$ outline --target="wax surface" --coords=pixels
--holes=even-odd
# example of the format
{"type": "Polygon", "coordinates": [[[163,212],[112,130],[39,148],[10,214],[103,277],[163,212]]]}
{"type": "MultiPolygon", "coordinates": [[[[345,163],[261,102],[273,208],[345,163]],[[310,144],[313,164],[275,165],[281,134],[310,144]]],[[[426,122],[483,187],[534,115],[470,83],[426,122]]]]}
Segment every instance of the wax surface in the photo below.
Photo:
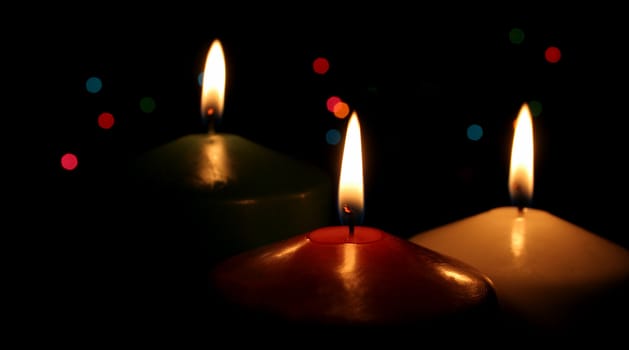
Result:
{"type": "Polygon", "coordinates": [[[410,241],[464,261],[486,273],[494,282],[499,301],[504,308],[523,318],[526,322],[550,330],[581,328],[582,324],[609,323],[610,317],[599,318],[593,315],[612,315],[619,312],[618,317],[626,317],[627,305],[626,296],[629,279],[629,251],[582,228],[542,210],[526,209],[522,217],[518,217],[518,210],[514,207],[500,207],[412,236],[410,241]]]}
{"type": "Polygon", "coordinates": [[[319,229],[234,256],[218,265],[210,275],[212,289],[216,290],[221,304],[234,306],[241,311],[234,324],[246,323],[252,314],[261,315],[261,320],[283,320],[283,325],[378,326],[401,326],[422,324],[427,329],[438,326],[455,327],[455,321],[470,321],[464,325],[471,329],[480,320],[496,312],[497,304],[491,280],[470,266],[377,229],[361,226],[357,227],[354,236],[349,237],[347,226],[333,226],[319,229]]]}
{"type": "Polygon", "coordinates": [[[150,151],[135,162],[132,167],[132,173],[139,195],[138,210],[146,212],[145,227],[156,226],[160,230],[171,230],[172,235],[199,235],[203,237],[202,243],[210,252],[212,260],[217,260],[248,249],[295,235],[329,223],[329,207],[332,193],[331,180],[319,169],[232,134],[192,134],[175,140],[150,151]]]}

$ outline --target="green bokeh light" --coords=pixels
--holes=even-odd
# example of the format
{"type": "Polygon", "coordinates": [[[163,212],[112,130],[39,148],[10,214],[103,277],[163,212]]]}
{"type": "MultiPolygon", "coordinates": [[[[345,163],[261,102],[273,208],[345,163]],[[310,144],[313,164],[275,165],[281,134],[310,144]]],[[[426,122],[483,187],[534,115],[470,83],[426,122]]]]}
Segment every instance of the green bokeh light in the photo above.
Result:
{"type": "Polygon", "coordinates": [[[525,37],[523,30],[519,28],[513,28],[509,33],[509,38],[510,42],[514,44],[518,44],[522,43],[525,37]]]}
{"type": "Polygon", "coordinates": [[[140,100],[140,109],[145,113],[151,113],[155,110],[156,106],[156,103],[154,99],[150,97],[145,97],[140,100]]]}

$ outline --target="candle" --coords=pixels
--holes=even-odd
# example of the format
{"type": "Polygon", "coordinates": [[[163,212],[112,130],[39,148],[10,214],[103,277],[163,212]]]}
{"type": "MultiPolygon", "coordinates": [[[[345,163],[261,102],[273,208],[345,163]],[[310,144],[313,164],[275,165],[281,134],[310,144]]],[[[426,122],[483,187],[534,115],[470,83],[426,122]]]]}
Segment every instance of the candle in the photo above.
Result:
{"type": "Polygon", "coordinates": [[[326,337],[338,330],[346,336],[358,329],[360,338],[349,338],[354,342],[369,336],[365,329],[378,329],[370,335],[383,335],[391,331],[411,328],[426,339],[431,336],[431,331],[470,331],[491,321],[498,307],[491,280],[471,266],[400,238],[379,229],[363,225],[363,175],[360,127],[357,114],[352,112],[346,133],[339,184],[338,203],[342,225],[321,227],[296,236],[235,255],[218,264],[211,272],[210,280],[216,299],[215,308],[222,311],[221,324],[228,328],[253,324],[272,325],[278,329],[304,332],[317,337],[326,337]]]}
{"type": "Polygon", "coordinates": [[[626,317],[627,306],[626,295],[629,279],[629,252],[624,248],[548,212],[530,207],[529,202],[532,197],[534,155],[532,118],[527,104],[523,104],[517,117],[510,165],[509,188],[514,205],[495,208],[413,236],[410,241],[464,261],[486,273],[494,283],[500,304],[513,322],[513,330],[522,332],[521,325],[538,334],[559,334],[580,329],[585,334],[593,334],[595,327],[611,334],[617,321],[612,315],[617,314],[620,319],[626,317]]]}
{"type": "Polygon", "coordinates": [[[189,254],[188,243],[200,247],[208,254],[210,264],[238,252],[294,235],[303,231],[329,223],[329,210],[327,204],[331,195],[332,187],[327,174],[314,166],[297,160],[234,134],[218,132],[216,126],[223,113],[226,76],[223,49],[219,40],[214,40],[209,50],[205,65],[201,101],[201,112],[210,132],[184,136],[143,154],[133,165],[133,174],[141,190],[141,205],[148,205],[150,209],[143,209],[148,215],[140,225],[153,224],[157,230],[147,233],[152,237],[166,231],[165,244],[169,249],[175,249],[174,242],[188,236],[180,254],[189,254]]]}

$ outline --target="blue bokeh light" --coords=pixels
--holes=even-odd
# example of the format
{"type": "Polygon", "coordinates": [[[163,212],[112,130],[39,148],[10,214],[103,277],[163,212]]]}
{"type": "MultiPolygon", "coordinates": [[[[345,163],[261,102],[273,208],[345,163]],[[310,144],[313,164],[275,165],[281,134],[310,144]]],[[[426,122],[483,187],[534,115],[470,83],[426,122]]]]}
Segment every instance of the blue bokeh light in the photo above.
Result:
{"type": "Polygon", "coordinates": [[[483,130],[481,126],[477,124],[471,124],[467,129],[467,136],[470,140],[475,141],[477,141],[481,139],[483,135],[483,130]]]}
{"type": "Polygon", "coordinates": [[[102,87],[102,82],[100,78],[96,77],[91,77],[89,78],[88,78],[85,85],[88,92],[93,93],[97,93],[101,91],[102,87]]]}
{"type": "Polygon", "coordinates": [[[335,129],[330,129],[326,134],[326,142],[330,145],[336,145],[340,142],[341,138],[341,134],[339,130],[335,129]]]}

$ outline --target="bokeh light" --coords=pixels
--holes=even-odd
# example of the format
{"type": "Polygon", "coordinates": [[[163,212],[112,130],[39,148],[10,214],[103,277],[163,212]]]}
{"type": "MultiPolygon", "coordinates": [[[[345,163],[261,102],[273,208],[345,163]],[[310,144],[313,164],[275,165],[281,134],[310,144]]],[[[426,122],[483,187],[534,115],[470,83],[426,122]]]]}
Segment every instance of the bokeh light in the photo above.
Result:
{"type": "Polygon", "coordinates": [[[155,110],[156,106],[156,103],[154,99],[150,97],[145,97],[140,100],[140,109],[145,113],[151,113],[155,110]]]}
{"type": "Polygon", "coordinates": [[[341,102],[336,103],[334,107],[334,116],[340,119],[346,118],[349,115],[350,111],[349,105],[346,103],[341,101],[341,102]]]}
{"type": "Polygon", "coordinates": [[[542,110],[542,106],[541,102],[533,100],[529,102],[529,108],[531,113],[533,117],[536,117],[541,114],[542,110]]]}
{"type": "Polygon", "coordinates": [[[76,155],[72,153],[67,153],[61,156],[61,165],[64,170],[66,170],[71,171],[76,169],[78,165],[78,159],[76,155]]]}
{"type": "Polygon", "coordinates": [[[336,96],[332,96],[327,99],[326,104],[326,108],[337,118],[342,119],[348,116],[350,111],[349,105],[343,101],[340,97],[336,96]]]}
{"type": "Polygon", "coordinates": [[[550,63],[558,63],[561,58],[561,53],[560,49],[554,46],[551,46],[546,49],[544,54],[545,56],[546,61],[550,63]]]}
{"type": "Polygon", "coordinates": [[[91,77],[86,80],[86,82],[85,86],[87,91],[91,93],[97,93],[101,91],[102,87],[102,80],[97,77],[91,77]]]}
{"type": "Polygon", "coordinates": [[[105,129],[109,129],[113,127],[115,121],[113,116],[111,113],[107,112],[102,112],[98,117],[98,124],[100,128],[105,129]]]}
{"type": "Polygon", "coordinates": [[[509,41],[513,44],[518,44],[522,43],[525,37],[523,30],[519,28],[514,28],[510,30],[509,35],[509,41]]]}
{"type": "Polygon", "coordinates": [[[476,124],[471,124],[467,129],[467,138],[473,141],[477,141],[481,139],[483,135],[483,129],[480,125],[476,124]]]}
{"type": "Polygon", "coordinates": [[[334,113],[335,108],[336,104],[342,101],[340,97],[336,96],[332,96],[328,98],[326,102],[326,107],[329,112],[334,113]]]}
{"type": "Polygon", "coordinates": [[[337,129],[330,129],[326,134],[326,143],[330,145],[338,145],[341,140],[341,134],[339,130],[337,129]]]}
{"type": "Polygon", "coordinates": [[[325,58],[321,57],[317,57],[313,62],[312,66],[315,73],[322,75],[328,72],[328,71],[330,67],[329,61],[325,58]]]}

